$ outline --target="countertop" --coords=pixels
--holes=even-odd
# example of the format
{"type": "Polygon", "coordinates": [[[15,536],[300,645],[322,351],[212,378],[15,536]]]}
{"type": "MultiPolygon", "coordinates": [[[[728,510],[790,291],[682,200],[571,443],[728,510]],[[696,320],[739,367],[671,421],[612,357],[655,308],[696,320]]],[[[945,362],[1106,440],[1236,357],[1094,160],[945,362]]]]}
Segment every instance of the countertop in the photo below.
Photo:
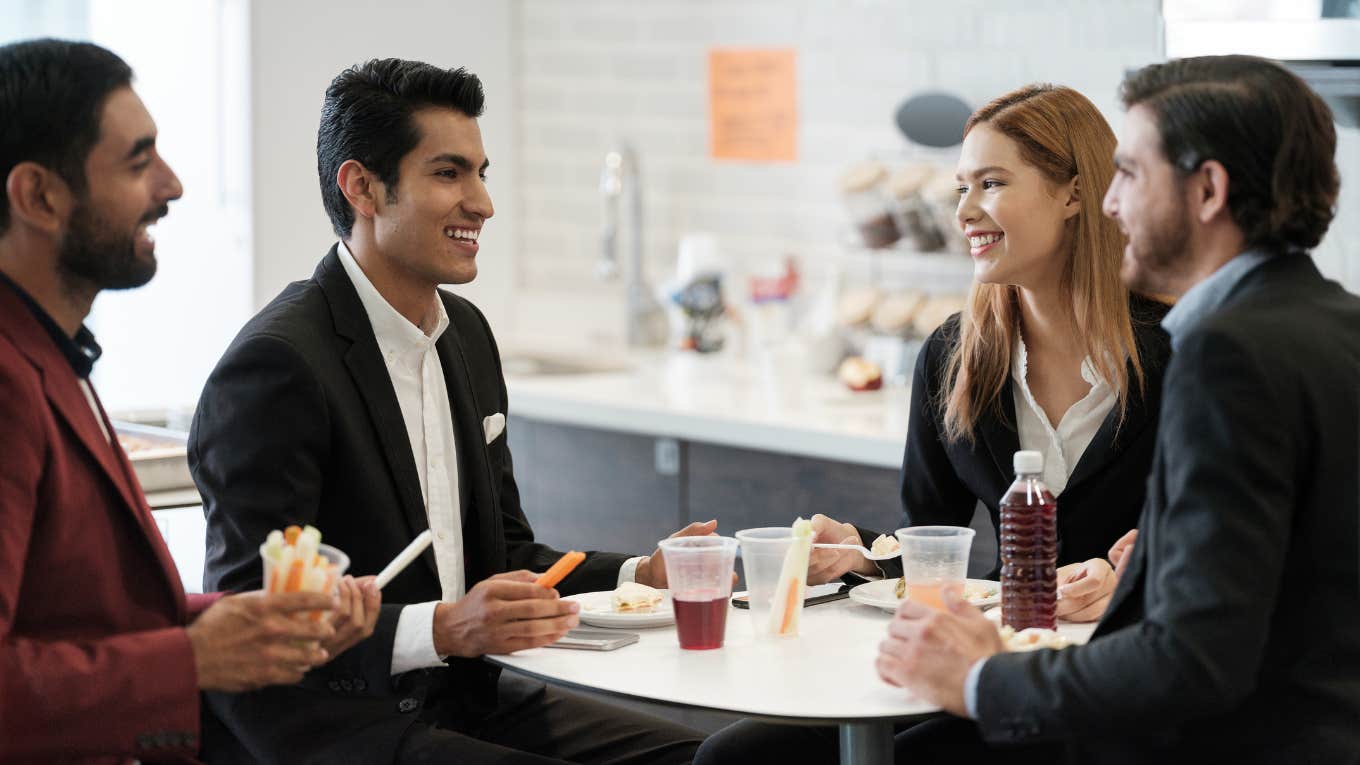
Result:
{"type": "MultiPolygon", "coordinates": [[[[830,375],[810,373],[800,359],[756,363],[719,354],[711,357],[684,352],[618,355],[599,365],[604,371],[590,373],[517,375],[507,367],[510,416],[582,427],[664,437],[888,468],[900,468],[907,427],[909,392],[905,387],[887,386],[877,391],[853,392],[830,375]]],[[[507,350],[507,359],[518,355],[507,350]]]]}

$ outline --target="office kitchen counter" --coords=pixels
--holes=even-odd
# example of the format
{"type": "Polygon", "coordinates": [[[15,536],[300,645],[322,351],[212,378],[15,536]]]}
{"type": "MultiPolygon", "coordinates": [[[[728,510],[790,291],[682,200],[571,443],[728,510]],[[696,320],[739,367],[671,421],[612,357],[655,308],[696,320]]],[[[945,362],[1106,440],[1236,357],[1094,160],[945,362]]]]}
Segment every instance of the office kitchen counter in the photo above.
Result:
{"type": "Polygon", "coordinates": [[[687,353],[636,354],[612,363],[601,363],[598,371],[516,373],[515,353],[505,352],[510,416],[573,426],[694,441],[772,453],[816,458],[883,468],[900,467],[907,426],[909,391],[900,387],[886,387],[877,391],[853,392],[829,375],[811,375],[800,363],[758,364],[720,356],[705,357],[687,353]]]}

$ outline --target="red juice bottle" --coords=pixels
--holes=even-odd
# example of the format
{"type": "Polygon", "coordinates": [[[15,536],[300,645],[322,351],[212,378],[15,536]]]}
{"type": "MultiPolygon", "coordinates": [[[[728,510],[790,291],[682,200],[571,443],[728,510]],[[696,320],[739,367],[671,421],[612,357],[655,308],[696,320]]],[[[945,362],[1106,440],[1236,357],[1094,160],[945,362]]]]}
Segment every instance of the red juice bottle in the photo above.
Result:
{"type": "Polygon", "coordinates": [[[1043,455],[1037,451],[1018,451],[1012,459],[1017,478],[1000,502],[1000,535],[1002,623],[1017,630],[1033,627],[1056,629],[1056,565],[1057,557],[1056,500],[1042,481],[1043,455]]]}

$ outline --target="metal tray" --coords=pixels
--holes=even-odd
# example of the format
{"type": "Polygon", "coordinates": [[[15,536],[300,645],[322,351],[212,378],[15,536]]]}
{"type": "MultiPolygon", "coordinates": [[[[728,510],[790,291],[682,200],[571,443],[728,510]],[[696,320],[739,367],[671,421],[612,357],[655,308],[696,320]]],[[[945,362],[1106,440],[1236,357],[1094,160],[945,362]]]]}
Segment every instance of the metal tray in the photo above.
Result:
{"type": "Polygon", "coordinates": [[[128,456],[144,492],[149,493],[170,490],[195,488],[187,463],[187,433],[153,426],[114,421],[114,429],[128,456]]]}

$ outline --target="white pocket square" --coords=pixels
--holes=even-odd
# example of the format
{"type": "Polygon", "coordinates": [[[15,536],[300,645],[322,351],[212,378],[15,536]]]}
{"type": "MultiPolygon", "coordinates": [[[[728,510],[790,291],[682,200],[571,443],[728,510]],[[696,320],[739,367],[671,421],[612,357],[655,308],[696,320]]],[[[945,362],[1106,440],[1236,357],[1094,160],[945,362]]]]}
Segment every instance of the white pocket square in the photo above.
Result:
{"type": "Polygon", "coordinates": [[[488,445],[501,435],[505,427],[505,416],[501,413],[496,413],[483,419],[483,427],[485,438],[485,443],[488,445]]]}

